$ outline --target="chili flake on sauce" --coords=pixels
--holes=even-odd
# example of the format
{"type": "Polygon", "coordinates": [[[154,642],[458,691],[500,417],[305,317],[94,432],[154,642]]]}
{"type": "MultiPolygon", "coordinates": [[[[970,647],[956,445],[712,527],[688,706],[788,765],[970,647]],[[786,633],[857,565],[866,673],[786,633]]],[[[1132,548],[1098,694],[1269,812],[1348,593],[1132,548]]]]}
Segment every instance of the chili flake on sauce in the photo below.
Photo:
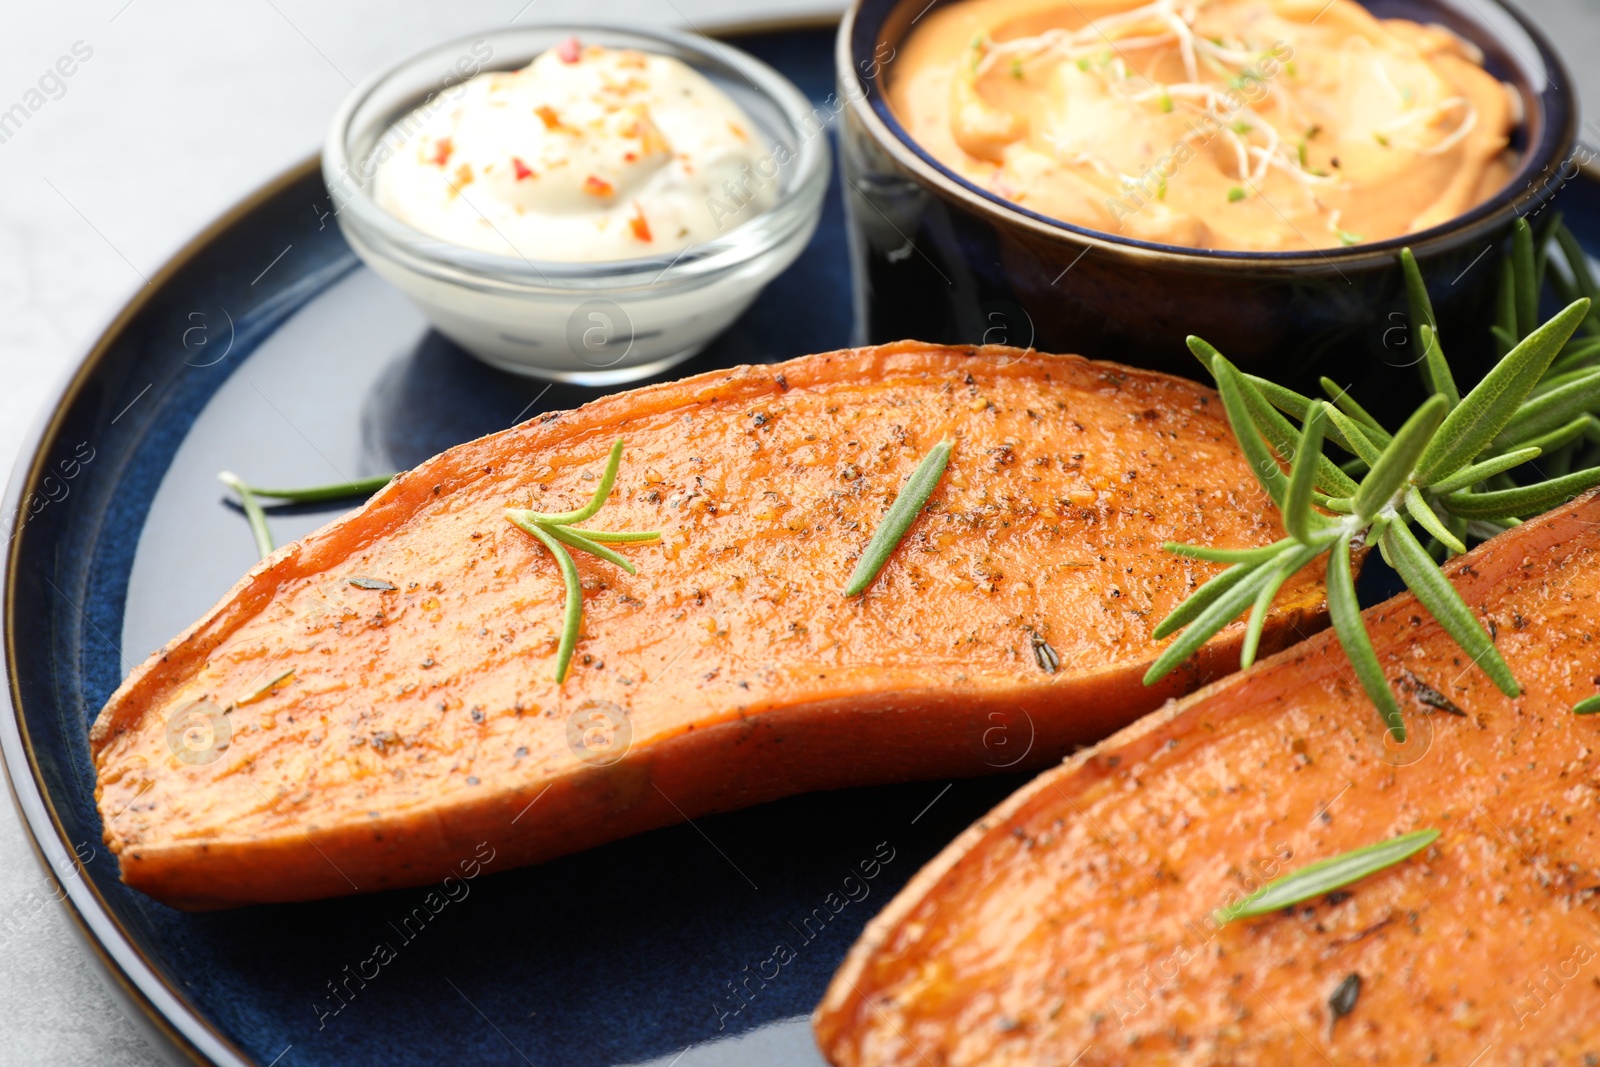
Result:
{"type": "Polygon", "coordinates": [[[520,70],[486,72],[461,84],[448,100],[436,98],[400,120],[394,132],[416,140],[418,148],[379,159],[374,192],[378,205],[419,230],[466,247],[531,258],[600,261],[638,257],[642,243],[653,253],[670,253],[710,238],[772,206],[779,188],[772,150],[754,121],[720,89],[679,59],[635,50],[600,47],[572,38],[558,44],[520,70]]]}

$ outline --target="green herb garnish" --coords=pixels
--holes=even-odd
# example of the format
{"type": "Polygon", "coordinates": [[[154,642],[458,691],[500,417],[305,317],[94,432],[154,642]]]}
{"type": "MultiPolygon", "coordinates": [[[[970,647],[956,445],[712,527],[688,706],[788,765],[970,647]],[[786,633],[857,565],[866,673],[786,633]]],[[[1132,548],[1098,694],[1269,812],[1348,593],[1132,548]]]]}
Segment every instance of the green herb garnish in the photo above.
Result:
{"type": "Polygon", "coordinates": [[[1327,1001],[1332,1023],[1348,1015],[1354,1010],[1359,998],[1363,983],[1360,973],[1353,972],[1346,975],[1335,988],[1327,1001]]]}
{"type": "Polygon", "coordinates": [[[274,543],[265,515],[252,489],[232,472],[224,471],[218,474],[218,479],[238,493],[241,506],[247,518],[260,557],[265,558],[274,551],[274,543]]]}
{"type": "Polygon", "coordinates": [[[394,478],[395,474],[385,474],[364,479],[302,488],[278,489],[249,486],[250,490],[257,498],[267,498],[295,504],[316,503],[369,495],[385,487],[394,478]]]}
{"type": "Polygon", "coordinates": [[[1405,834],[1387,841],[1359,848],[1309,865],[1267,884],[1236,904],[1216,910],[1214,917],[1221,923],[1264,915],[1346,886],[1408,858],[1437,840],[1441,833],[1433,828],[1405,834]]]}
{"type": "Polygon", "coordinates": [[[573,529],[572,524],[587,520],[600,511],[614,487],[625,442],[620,438],[614,442],[600,483],[589,502],[580,509],[559,513],[543,513],[528,509],[508,509],[505,514],[508,520],[540,541],[556,560],[565,585],[565,600],[563,626],[558,648],[555,678],[558,684],[564,682],[581,628],[583,616],[582,590],[576,566],[565,545],[576,548],[618,566],[631,575],[638,572],[630,561],[602,543],[633,543],[657,540],[660,532],[628,532],[573,529]]]}
{"type": "Polygon", "coordinates": [[[1010,65],[1010,72],[1012,77],[1017,80],[1023,80],[1024,74],[1023,61],[1019,58],[1013,58],[1010,65]]]}
{"type": "Polygon", "coordinates": [[[946,436],[926,455],[907,480],[861,555],[847,585],[844,595],[848,597],[860,594],[870,586],[895,550],[945,472],[955,442],[953,437],[946,436]]]}
{"type": "Polygon", "coordinates": [[[1373,135],[1374,139],[1380,146],[1389,147],[1390,141],[1388,137],[1380,132],[1374,131],[1373,135]]]}
{"type": "Polygon", "coordinates": [[[1600,713],[1600,694],[1581,701],[1573,706],[1572,713],[1576,715],[1588,715],[1600,713]]]}
{"type": "Polygon", "coordinates": [[[1233,203],[1243,200],[1247,195],[1245,191],[1242,187],[1236,186],[1230,188],[1227,193],[1227,198],[1228,202],[1233,203]]]}
{"type": "Polygon", "coordinates": [[[1342,245],[1347,246],[1358,244],[1363,240],[1362,236],[1343,229],[1336,229],[1335,232],[1342,245]]]}
{"type": "Polygon", "coordinates": [[[291,667],[277,675],[254,690],[236,699],[233,706],[244,706],[259,701],[268,695],[280,684],[294,675],[296,668],[291,667]]]}
{"type": "Polygon", "coordinates": [[[1159,99],[1159,108],[1162,113],[1171,113],[1174,109],[1174,103],[1169,91],[1163,87],[1159,99]]]}
{"type": "Polygon", "coordinates": [[[274,543],[265,513],[259,502],[261,497],[292,504],[317,503],[369,495],[387,485],[395,476],[391,474],[333,484],[293,489],[274,489],[251,486],[230,471],[219,472],[218,479],[238,493],[241,505],[249,522],[259,554],[264,558],[274,550],[274,543]]]}
{"type": "MultiPolygon", "coordinates": [[[[1281,513],[1288,537],[1263,548],[1240,550],[1167,544],[1175,554],[1232,565],[1197,591],[1154,629],[1156,639],[1184,631],[1153,664],[1144,681],[1156,682],[1247,609],[1250,613],[1240,666],[1251,665],[1271,602],[1286,579],[1318,557],[1328,553],[1327,597],[1334,630],[1366,692],[1398,740],[1406,739],[1405,724],[1360,615],[1353,579],[1353,553],[1375,545],[1418,600],[1506,696],[1519,696],[1521,688],[1487,632],[1439,568],[1437,560],[1467,551],[1467,538],[1488,538],[1600,484],[1600,369],[1600,347],[1572,335],[1590,319],[1590,299],[1580,296],[1542,326],[1523,318],[1537,266],[1526,221],[1517,222],[1517,243],[1526,251],[1515,257],[1505,285],[1524,306],[1506,318],[1512,348],[1477,386],[1462,396],[1444,355],[1426,288],[1409,249],[1400,255],[1420,373],[1431,396],[1397,431],[1391,433],[1333,382],[1323,379],[1331,404],[1242,373],[1206,341],[1191,336],[1188,346],[1215,377],[1228,419],[1250,466],[1281,513]],[[1509,474],[1541,455],[1561,457],[1539,481],[1519,485],[1509,474]],[[1325,439],[1356,458],[1339,465],[1323,453],[1325,439]]],[[[1558,224],[1552,228],[1572,279],[1581,279],[1588,265],[1572,260],[1558,224]]]]}

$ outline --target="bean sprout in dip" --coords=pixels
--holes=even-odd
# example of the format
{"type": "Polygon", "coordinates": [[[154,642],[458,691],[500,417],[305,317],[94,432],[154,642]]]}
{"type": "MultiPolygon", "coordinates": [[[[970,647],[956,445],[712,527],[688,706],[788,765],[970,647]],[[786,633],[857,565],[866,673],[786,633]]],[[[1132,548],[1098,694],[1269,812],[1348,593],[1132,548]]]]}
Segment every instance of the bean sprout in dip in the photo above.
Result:
{"type": "Polygon", "coordinates": [[[1507,144],[1522,115],[1516,92],[1484,70],[1478,49],[1443,27],[1375,17],[1353,0],[967,0],[933,11],[913,31],[890,69],[889,104],[914,141],[955,173],[1032,211],[1076,225],[1147,241],[1204,249],[1294,251],[1393,239],[1446,222],[1487,199],[1508,183],[1515,163],[1507,144]]]}
{"type": "Polygon", "coordinates": [[[457,97],[443,108],[432,102],[397,122],[381,144],[391,149],[376,168],[374,194],[377,204],[418,230],[462,246],[535,260],[604,261],[670,254],[710,238],[770,207],[777,200],[776,171],[756,137],[757,127],[738,105],[702,75],[673,56],[585,45],[573,38],[541,54],[522,70],[481,73],[452,91],[457,97]]]}

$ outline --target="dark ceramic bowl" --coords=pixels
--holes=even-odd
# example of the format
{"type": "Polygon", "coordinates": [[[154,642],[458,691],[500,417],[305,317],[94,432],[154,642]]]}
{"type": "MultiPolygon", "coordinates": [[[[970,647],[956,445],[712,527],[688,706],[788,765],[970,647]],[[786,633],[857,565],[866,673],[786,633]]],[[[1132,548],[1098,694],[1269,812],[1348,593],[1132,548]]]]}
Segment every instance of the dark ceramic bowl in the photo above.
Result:
{"type": "Polygon", "coordinates": [[[1451,360],[1470,378],[1491,357],[1488,330],[1498,273],[1496,250],[1506,248],[1515,219],[1538,214],[1557,195],[1574,142],[1575,104],[1570,78],[1547,41],[1526,19],[1498,0],[1362,0],[1375,14],[1443,24],[1482,48],[1487,70],[1520,91],[1526,116],[1512,143],[1520,164],[1509,185],[1489,200],[1446,224],[1398,239],[1320,251],[1272,253],[1198,250],[1135,240],[1064,223],[1009,202],[954,174],[914,143],[890,110],[883,87],[896,51],[916,20],[943,0],[856,0],[841,23],[835,51],[842,104],[841,151],[855,280],[855,340],[868,344],[910,337],[946,343],[995,342],[1082,354],[1193,376],[1199,370],[1183,343],[1188,334],[1202,335],[1245,369],[1313,391],[1317,375],[1328,374],[1374,406],[1394,412],[1418,387],[1405,324],[1406,305],[1396,255],[1405,244],[1413,249],[1428,285],[1451,360]]]}

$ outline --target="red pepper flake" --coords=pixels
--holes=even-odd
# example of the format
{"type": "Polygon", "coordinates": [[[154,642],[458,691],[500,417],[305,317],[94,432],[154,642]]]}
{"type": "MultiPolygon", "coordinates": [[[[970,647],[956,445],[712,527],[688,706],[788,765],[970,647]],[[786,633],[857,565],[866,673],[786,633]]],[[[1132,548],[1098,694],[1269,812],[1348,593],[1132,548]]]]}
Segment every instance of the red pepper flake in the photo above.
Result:
{"type": "Polygon", "coordinates": [[[629,221],[633,236],[643,242],[651,242],[653,239],[651,231],[641,206],[635,202],[635,214],[629,221]]]}
{"type": "Polygon", "coordinates": [[[519,157],[513,156],[511,160],[513,165],[515,176],[515,180],[520,181],[524,179],[532,178],[536,177],[535,172],[526,166],[526,165],[519,157]]]}
{"type": "Polygon", "coordinates": [[[573,36],[560,43],[555,50],[558,56],[564,63],[571,64],[579,63],[581,56],[581,44],[577,36],[573,36]]]}
{"type": "Polygon", "coordinates": [[[623,158],[625,162],[631,163],[637,161],[638,157],[637,153],[631,151],[624,154],[623,158]]]}
{"type": "Polygon", "coordinates": [[[534,110],[544,123],[547,129],[554,130],[560,128],[562,124],[556,111],[550,105],[541,105],[534,110]]]}
{"type": "Polygon", "coordinates": [[[622,131],[622,137],[641,140],[640,150],[647,156],[669,151],[671,146],[655,125],[643,120],[636,120],[622,131]]]}
{"type": "Polygon", "coordinates": [[[437,141],[435,153],[431,160],[434,164],[442,168],[446,166],[453,152],[453,144],[451,138],[445,137],[437,141]]]}
{"type": "Polygon", "coordinates": [[[614,188],[611,183],[591,173],[584,181],[584,191],[598,197],[608,197],[614,194],[614,188]]]}

